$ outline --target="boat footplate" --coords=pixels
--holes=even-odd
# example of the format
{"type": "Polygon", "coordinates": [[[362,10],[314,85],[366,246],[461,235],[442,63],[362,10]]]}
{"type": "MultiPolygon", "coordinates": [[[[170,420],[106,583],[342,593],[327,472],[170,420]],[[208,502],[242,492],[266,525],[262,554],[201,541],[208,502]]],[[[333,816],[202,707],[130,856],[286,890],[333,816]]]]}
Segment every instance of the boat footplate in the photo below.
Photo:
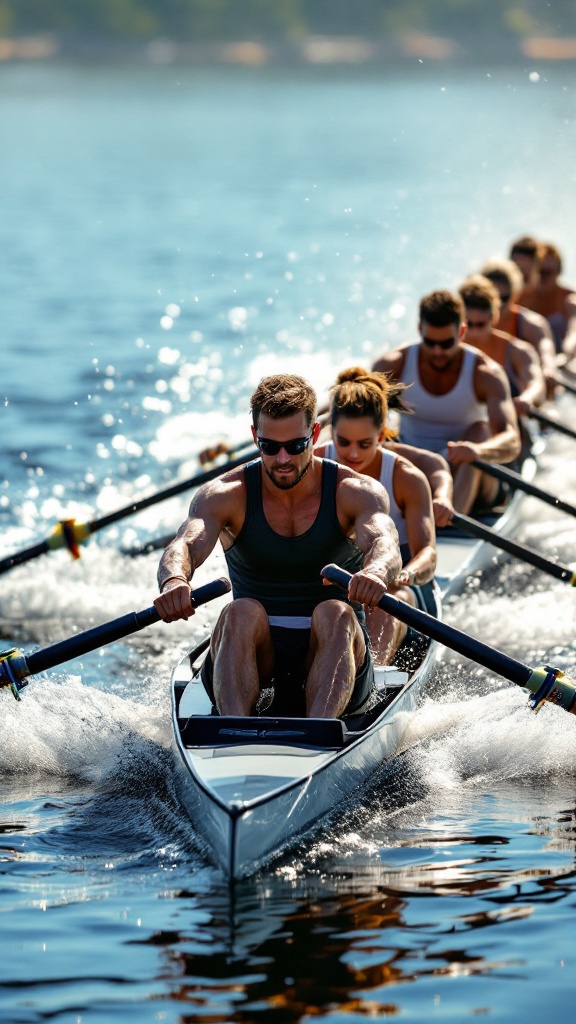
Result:
{"type": "Polygon", "coordinates": [[[345,732],[343,722],[339,719],[317,719],[220,716],[192,716],[182,723],[181,731],[182,741],[186,747],[219,746],[227,746],[239,744],[283,744],[330,749],[339,749],[345,745],[345,732]]]}

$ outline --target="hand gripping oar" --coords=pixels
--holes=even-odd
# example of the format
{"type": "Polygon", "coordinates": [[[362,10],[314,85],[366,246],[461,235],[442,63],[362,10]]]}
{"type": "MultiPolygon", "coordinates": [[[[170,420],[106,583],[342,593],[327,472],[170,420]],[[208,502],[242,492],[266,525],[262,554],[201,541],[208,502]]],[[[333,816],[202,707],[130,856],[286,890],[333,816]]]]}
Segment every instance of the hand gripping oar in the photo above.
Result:
{"type": "MultiPolygon", "coordinates": [[[[0,653],[0,689],[10,687],[15,697],[20,700],[20,691],[28,682],[27,677],[71,660],[147,627],[161,620],[156,607],[152,606],[138,612],[132,612],[78,634],[65,640],[26,656],[15,648],[0,653]]],[[[229,580],[225,578],[219,578],[191,592],[191,601],[194,608],[206,603],[229,592],[231,588],[229,580]]]]}
{"type": "Polygon", "coordinates": [[[528,414],[529,418],[533,419],[541,424],[566,436],[576,440],[576,431],[566,426],[562,423],[551,417],[535,409],[531,409],[528,414]]]}
{"type": "Polygon", "coordinates": [[[502,535],[497,531],[465,515],[454,512],[450,526],[458,527],[464,532],[487,542],[493,546],[500,549],[558,579],[576,587],[576,572],[567,566],[551,561],[529,547],[502,535]]]}
{"type": "MultiPolygon", "coordinates": [[[[530,702],[533,709],[537,711],[545,701],[549,701],[576,715],[576,682],[559,670],[549,666],[533,669],[469,635],[386,593],[381,599],[378,606],[383,610],[423,634],[435,640],[531,692],[530,702]]],[[[337,566],[328,564],[322,571],[321,575],[347,591],[351,575],[337,566]]]]}
{"type": "Polygon", "coordinates": [[[193,488],[197,487],[248,461],[256,456],[257,452],[253,446],[251,451],[186,480],[177,482],[158,492],[133,502],[122,508],[86,523],[76,523],[74,519],[67,519],[57,524],[48,538],[28,548],[0,560],[0,575],[12,568],[58,548],[67,547],[74,558],[80,558],[79,544],[98,531],[134,513],[193,488]]]}
{"type": "Polygon", "coordinates": [[[576,507],[527,481],[518,473],[498,464],[494,464],[478,459],[471,462],[474,466],[486,473],[509,484],[510,488],[520,490],[543,501],[561,511],[576,517],[576,507]]]}

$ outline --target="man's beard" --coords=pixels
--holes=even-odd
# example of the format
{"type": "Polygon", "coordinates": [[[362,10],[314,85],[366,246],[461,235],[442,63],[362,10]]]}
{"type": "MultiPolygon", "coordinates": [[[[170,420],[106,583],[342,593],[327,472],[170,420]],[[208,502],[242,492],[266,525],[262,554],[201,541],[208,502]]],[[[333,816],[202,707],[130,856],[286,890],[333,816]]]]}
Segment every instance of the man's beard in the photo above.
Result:
{"type": "Polygon", "coordinates": [[[296,475],[295,479],[291,481],[280,481],[273,476],[271,471],[266,466],[263,461],[262,464],[267,475],[275,487],[282,490],[286,490],[293,489],[302,479],[309,470],[312,460],[310,459],[300,473],[296,475]]]}

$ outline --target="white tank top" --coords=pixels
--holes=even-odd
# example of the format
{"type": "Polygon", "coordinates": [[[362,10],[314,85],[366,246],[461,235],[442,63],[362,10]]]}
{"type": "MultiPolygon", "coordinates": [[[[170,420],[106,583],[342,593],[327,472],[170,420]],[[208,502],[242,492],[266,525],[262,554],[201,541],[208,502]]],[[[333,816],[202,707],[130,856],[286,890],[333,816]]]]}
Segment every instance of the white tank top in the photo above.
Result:
{"type": "Polygon", "coordinates": [[[426,390],[421,383],[418,364],[419,342],[407,347],[404,365],[400,378],[402,382],[412,385],[406,393],[406,402],[414,409],[413,413],[401,414],[401,439],[404,443],[446,455],[447,442],[461,440],[467,429],[476,421],[488,422],[487,406],[477,398],[474,387],[474,373],[478,351],[466,344],[462,345],[464,355],[459,377],[454,387],[444,395],[435,395],[426,390]]]}
{"type": "MultiPolygon", "coordinates": [[[[390,504],[389,514],[393,521],[398,532],[400,546],[406,545],[408,541],[406,526],[403,516],[394,496],[393,479],[395,464],[398,456],[394,453],[381,448],[382,460],[379,481],[387,492],[389,496],[390,504]]],[[[338,462],[334,444],[331,442],[326,445],[325,458],[338,462]]]]}

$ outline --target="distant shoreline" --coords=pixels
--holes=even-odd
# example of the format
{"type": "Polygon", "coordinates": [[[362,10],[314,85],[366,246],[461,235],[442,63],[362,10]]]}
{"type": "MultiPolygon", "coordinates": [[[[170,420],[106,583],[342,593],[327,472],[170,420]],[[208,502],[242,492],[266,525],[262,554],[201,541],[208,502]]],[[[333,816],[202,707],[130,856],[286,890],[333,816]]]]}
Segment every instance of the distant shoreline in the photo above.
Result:
{"type": "Polygon", "coordinates": [[[236,66],[251,67],[324,67],[385,69],[418,63],[430,66],[474,66],[487,63],[496,66],[507,64],[531,65],[535,62],[558,65],[571,65],[576,59],[576,37],[505,37],[494,43],[494,38],[470,42],[417,32],[375,39],[358,36],[309,36],[297,42],[246,40],[193,43],[164,38],[140,41],[73,33],[63,34],[47,33],[15,38],[0,38],[0,63],[45,62],[60,60],[81,60],[93,64],[119,61],[142,65],[236,66]]]}

